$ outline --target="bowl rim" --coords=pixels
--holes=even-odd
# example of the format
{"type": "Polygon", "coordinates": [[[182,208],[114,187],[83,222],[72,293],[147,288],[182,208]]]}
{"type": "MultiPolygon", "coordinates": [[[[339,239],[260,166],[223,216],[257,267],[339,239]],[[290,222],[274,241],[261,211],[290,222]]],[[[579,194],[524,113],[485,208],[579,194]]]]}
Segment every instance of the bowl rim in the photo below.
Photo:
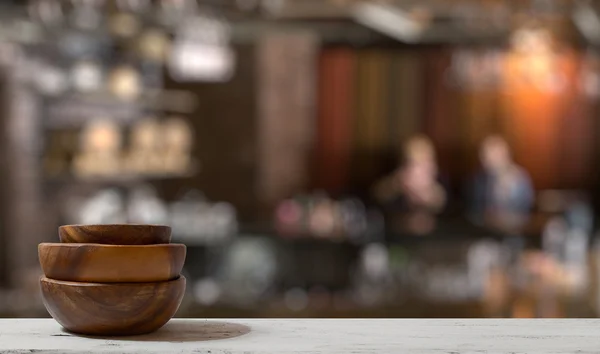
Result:
{"type": "Polygon", "coordinates": [[[161,284],[167,283],[188,282],[184,275],[180,274],[177,278],[168,280],[149,282],[119,282],[113,283],[91,282],[85,282],[69,281],[53,279],[43,275],[40,276],[39,281],[49,283],[61,285],[83,287],[105,287],[109,286],[113,287],[124,286],[145,286],[161,284]]]}
{"type": "Polygon", "coordinates": [[[38,248],[45,247],[71,247],[73,248],[90,246],[94,247],[105,248],[156,248],[160,247],[175,248],[187,248],[186,244],[180,243],[170,243],[148,244],[133,245],[129,244],[114,244],[92,243],[73,243],[51,242],[43,242],[38,244],[38,248]]]}
{"type": "Polygon", "coordinates": [[[116,224],[70,224],[60,225],[59,228],[72,227],[144,227],[165,228],[171,228],[171,226],[162,224],[146,224],[126,223],[120,223],[116,224]]]}

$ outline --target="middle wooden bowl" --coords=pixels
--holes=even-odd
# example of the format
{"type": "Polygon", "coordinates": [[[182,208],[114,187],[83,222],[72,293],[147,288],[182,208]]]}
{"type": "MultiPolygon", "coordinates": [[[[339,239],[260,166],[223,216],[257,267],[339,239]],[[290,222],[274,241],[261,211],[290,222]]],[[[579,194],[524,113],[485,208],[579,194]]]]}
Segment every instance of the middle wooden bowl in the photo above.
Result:
{"type": "Polygon", "coordinates": [[[182,244],[136,245],[122,245],[41,243],[38,247],[39,260],[44,273],[47,278],[58,280],[80,282],[105,283],[140,282],[156,282],[172,280],[177,278],[181,272],[186,257],[186,246],[182,244]]]}

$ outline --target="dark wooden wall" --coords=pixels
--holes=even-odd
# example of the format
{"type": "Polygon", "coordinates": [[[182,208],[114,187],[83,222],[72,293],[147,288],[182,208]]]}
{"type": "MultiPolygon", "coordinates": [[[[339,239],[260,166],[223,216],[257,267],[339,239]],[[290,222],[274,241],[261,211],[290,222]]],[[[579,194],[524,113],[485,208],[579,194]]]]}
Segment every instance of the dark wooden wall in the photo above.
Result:
{"type": "Polygon", "coordinates": [[[165,88],[189,90],[197,97],[197,107],[195,112],[189,116],[195,132],[194,154],[201,166],[198,175],[187,180],[166,182],[160,187],[166,198],[173,197],[190,188],[200,189],[210,200],[217,201],[226,200],[237,206],[243,218],[252,219],[256,204],[255,186],[257,138],[256,129],[257,117],[256,100],[256,77],[255,46],[251,44],[236,45],[237,60],[235,74],[231,80],[223,83],[178,83],[166,77],[165,88]]]}

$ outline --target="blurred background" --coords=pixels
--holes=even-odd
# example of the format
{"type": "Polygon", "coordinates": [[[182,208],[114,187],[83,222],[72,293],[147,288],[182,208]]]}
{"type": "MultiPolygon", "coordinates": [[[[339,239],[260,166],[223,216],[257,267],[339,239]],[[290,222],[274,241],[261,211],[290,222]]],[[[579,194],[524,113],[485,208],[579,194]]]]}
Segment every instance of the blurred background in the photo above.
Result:
{"type": "Polygon", "coordinates": [[[39,297],[37,243],[58,241],[57,228],[61,224],[147,223],[172,225],[174,242],[186,243],[188,252],[184,273],[189,282],[179,317],[597,317],[600,313],[600,245],[597,241],[600,188],[597,172],[600,165],[600,4],[594,1],[558,0],[381,0],[177,0],[0,1],[0,317],[48,317],[39,297]]]}

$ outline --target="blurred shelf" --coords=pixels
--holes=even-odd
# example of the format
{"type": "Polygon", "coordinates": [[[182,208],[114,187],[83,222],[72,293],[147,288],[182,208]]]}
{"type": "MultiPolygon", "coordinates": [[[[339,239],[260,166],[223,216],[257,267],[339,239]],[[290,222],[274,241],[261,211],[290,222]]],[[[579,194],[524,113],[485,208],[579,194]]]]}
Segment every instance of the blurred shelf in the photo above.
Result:
{"type": "Polygon", "coordinates": [[[125,185],[125,186],[138,184],[143,182],[152,181],[173,180],[190,178],[195,176],[199,173],[197,169],[191,169],[185,173],[165,174],[124,174],[108,176],[78,177],[72,175],[66,176],[50,177],[46,177],[45,180],[47,183],[61,185],[79,185],[83,184],[94,185],[125,185]]]}
{"type": "MultiPolygon", "coordinates": [[[[482,240],[488,240],[503,241],[507,236],[490,229],[472,224],[466,219],[448,219],[440,218],[438,227],[433,231],[423,235],[391,230],[370,234],[360,237],[354,237],[346,236],[342,233],[332,236],[322,236],[307,232],[297,232],[291,233],[278,231],[275,227],[267,223],[261,224],[243,224],[239,226],[240,231],[230,237],[227,242],[246,237],[259,237],[273,240],[280,244],[310,247],[329,247],[337,245],[347,245],[355,247],[359,247],[373,243],[381,243],[389,246],[396,245],[404,246],[433,244],[462,243],[476,242],[482,240]]],[[[179,239],[191,247],[201,246],[206,248],[211,246],[201,241],[194,240],[194,236],[179,239]]]]}
{"type": "Polygon", "coordinates": [[[214,248],[227,246],[231,241],[238,237],[236,234],[233,234],[225,236],[217,236],[224,238],[213,241],[206,240],[216,235],[199,234],[192,236],[185,236],[174,234],[172,236],[172,242],[185,244],[188,247],[207,247],[205,248],[216,247],[214,248]]]}
{"type": "Polygon", "coordinates": [[[151,113],[189,114],[195,110],[197,101],[193,94],[185,91],[170,91],[157,91],[145,94],[137,100],[130,101],[121,99],[106,93],[82,94],[73,93],[55,97],[46,97],[46,116],[44,124],[47,128],[55,129],[79,127],[93,119],[110,119],[122,124],[129,124],[151,113]]]}
{"type": "Polygon", "coordinates": [[[177,317],[228,318],[325,318],[482,318],[486,317],[483,302],[439,303],[433,303],[416,300],[407,301],[396,305],[385,305],[363,306],[352,304],[340,307],[327,304],[318,306],[310,304],[301,310],[293,310],[286,306],[282,298],[268,303],[261,303],[254,306],[215,305],[209,306],[204,306],[196,303],[192,303],[177,313],[177,317]]]}

